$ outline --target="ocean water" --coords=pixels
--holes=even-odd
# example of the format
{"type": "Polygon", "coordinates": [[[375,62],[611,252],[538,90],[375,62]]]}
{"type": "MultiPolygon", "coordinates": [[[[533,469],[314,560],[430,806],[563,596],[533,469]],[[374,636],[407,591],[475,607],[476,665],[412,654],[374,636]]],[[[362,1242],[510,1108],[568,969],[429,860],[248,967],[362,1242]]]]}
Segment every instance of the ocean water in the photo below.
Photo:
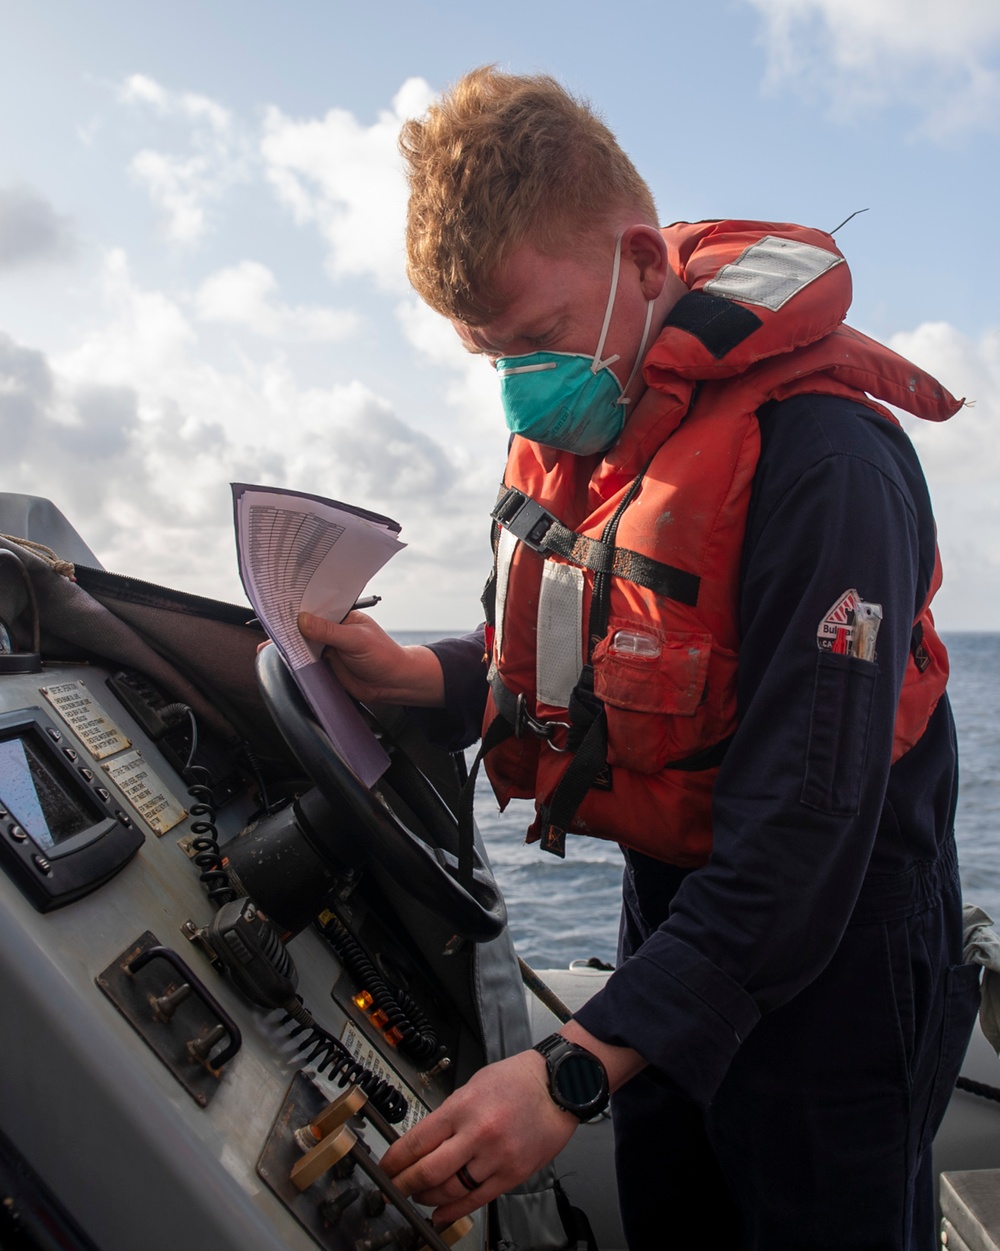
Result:
{"type": "Polygon", "coordinates": [[[960,781],[956,831],[965,901],[978,904],[1000,923],[1000,704],[1000,633],[964,633],[944,635],[951,661],[949,692],[957,726],[960,760],[960,781]]]}
{"type": "MultiPolygon", "coordinates": [[[[477,785],[476,818],[507,901],[513,940],[520,955],[535,968],[564,967],[573,959],[595,957],[613,963],[616,949],[622,860],[616,846],[586,839],[572,839],[563,862],[522,841],[532,815],[531,803],[515,800],[502,815],[483,776],[477,785]]],[[[960,787],[956,829],[965,898],[1000,919],[1000,633],[952,633],[945,636],[951,659],[950,695],[958,731],[960,754],[960,787]]],[[[410,631],[394,634],[403,643],[429,642],[440,634],[410,631]]]]}

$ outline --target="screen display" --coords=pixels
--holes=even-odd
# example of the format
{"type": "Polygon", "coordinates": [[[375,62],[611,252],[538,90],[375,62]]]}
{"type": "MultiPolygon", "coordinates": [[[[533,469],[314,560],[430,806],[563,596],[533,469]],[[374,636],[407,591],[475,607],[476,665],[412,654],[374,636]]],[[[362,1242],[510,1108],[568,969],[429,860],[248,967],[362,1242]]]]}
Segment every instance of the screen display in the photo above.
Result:
{"type": "Polygon", "coordinates": [[[29,735],[0,740],[0,802],[39,847],[50,850],[67,839],[91,827],[98,818],[86,808],[81,797],[73,793],[59,775],[60,767],[50,760],[46,751],[29,735]]]}

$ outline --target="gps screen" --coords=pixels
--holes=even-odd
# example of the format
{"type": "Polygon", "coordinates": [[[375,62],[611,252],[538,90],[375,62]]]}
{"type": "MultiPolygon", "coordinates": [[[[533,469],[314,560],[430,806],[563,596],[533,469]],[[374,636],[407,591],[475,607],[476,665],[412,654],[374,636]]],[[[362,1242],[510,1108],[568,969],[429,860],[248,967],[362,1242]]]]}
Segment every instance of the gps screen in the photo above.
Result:
{"type": "Polygon", "coordinates": [[[76,834],[91,827],[99,817],[86,809],[80,797],[74,794],[59,776],[60,766],[47,758],[48,754],[27,735],[0,740],[0,802],[14,821],[22,827],[40,848],[51,849],[76,834]]]}

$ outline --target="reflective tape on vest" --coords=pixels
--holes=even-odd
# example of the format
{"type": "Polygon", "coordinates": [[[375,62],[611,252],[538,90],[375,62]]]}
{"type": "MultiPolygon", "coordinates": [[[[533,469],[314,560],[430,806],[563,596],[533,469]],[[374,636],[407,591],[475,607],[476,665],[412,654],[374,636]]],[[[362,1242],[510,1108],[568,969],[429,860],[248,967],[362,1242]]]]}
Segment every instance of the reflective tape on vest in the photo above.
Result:
{"type": "Polygon", "coordinates": [[[540,702],[559,708],[566,708],[583,667],[582,616],[585,578],[582,569],[546,560],[542,570],[537,619],[536,678],[536,695],[540,702]]]}
{"type": "Polygon", "coordinates": [[[747,248],[737,260],[722,267],[714,278],[704,285],[703,290],[712,294],[777,311],[795,295],[834,266],[844,263],[842,258],[825,249],[793,239],[784,239],[769,235],[747,248]]]}
{"type": "Polygon", "coordinates": [[[502,654],[505,608],[511,561],[518,542],[517,538],[506,530],[501,530],[498,540],[496,554],[495,642],[495,657],[499,658],[502,654]]]}

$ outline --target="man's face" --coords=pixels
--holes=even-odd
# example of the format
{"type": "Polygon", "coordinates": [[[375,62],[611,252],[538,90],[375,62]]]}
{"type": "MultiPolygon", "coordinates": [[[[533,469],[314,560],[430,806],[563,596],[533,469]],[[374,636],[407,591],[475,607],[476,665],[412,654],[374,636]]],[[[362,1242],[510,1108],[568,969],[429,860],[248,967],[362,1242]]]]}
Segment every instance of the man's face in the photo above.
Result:
{"type": "MultiPolygon", "coordinates": [[[[597,348],[611,288],[615,246],[590,243],[571,256],[551,256],[524,242],[513,252],[504,270],[504,288],[508,298],[504,311],[482,326],[454,325],[466,348],[493,360],[545,350],[592,356],[597,348]]],[[[611,367],[621,384],[630,376],[642,340],[647,304],[635,263],[626,255],[622,259],[613,311],[602,354],[605,359],[616,355],[620,357],[611,367]]],[[[635,398],[643,388],[640,375],[632,384],[630,398],[635,398]]]]}

